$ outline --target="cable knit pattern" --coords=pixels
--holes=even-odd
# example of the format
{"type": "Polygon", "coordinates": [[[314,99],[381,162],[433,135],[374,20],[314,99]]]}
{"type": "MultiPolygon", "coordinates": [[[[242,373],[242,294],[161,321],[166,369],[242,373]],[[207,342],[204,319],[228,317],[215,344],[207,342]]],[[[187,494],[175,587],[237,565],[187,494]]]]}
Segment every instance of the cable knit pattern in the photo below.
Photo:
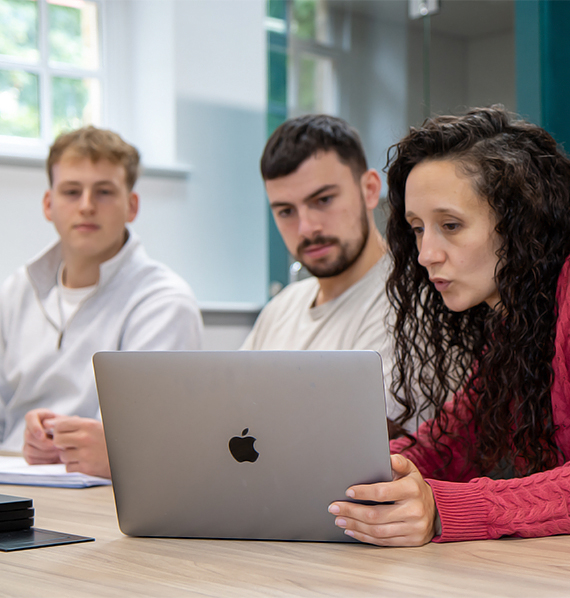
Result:
{"type": "Polygon", "coordinates": [[[556,352],[553,364],[555,377],[552,390],[552,405],[554,421],[559,428],[556,442],[568,459],[570,456],[570,378],[569,374],[570,366],[570,259],[565,264],[558,282],[557,301],[559,310],[556,335],[556,352]]]}
{"type": "MultiPolygon", "coordinates": [[[[430,442],[427,424],[423,424],[417,432],[418,444],[410,449],[407,439],[399,439],[391,442],[391,452],[397,453],[403,452],[418,468],[432,488],[442,524],[442,534],[433,541],[456,541],[498,538],[505,535],[524,537],[536,537],[570,533],[570,461],[551,470],[526,477],[506,480],[493,480],[489,478],[476,478],[473,470],[463,472],[461,465],[464,461],[464,445],[445,439],[453,454],[453,463],[444,473],[444,479],[435,479],[437,469],[443,464],[430,442]]],[[[570,261],[566,261],[558,281],[557,298],[559,312],[556,333],[556,351],[553,363],[554,379],[551,395],[554,422],[558,427],[556,438],[557,443],[568,459],[570,451],[570,261]]],[[[462,395],[457,395],[454,401],[462,401],[462,395]]],[[[458,416],[460,422],[462,413],[461,409],[458,416]]]]}

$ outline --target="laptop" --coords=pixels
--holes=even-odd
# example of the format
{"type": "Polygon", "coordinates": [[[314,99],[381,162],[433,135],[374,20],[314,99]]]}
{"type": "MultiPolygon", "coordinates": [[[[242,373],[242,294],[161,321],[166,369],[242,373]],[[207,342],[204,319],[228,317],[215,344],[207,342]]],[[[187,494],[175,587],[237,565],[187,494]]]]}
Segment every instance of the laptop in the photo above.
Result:
{"type": "Polygon", "coordinates": [[[93,357],[94,368],[112,476],[120,531],[132,536],[353,542],[334,523],[334,517],[326,509],[334,500],[346,500],[345,489],[354,484],[392,480],[381,358],[375,351],[178,351],[174,352],[98,352],[93,357]]]}

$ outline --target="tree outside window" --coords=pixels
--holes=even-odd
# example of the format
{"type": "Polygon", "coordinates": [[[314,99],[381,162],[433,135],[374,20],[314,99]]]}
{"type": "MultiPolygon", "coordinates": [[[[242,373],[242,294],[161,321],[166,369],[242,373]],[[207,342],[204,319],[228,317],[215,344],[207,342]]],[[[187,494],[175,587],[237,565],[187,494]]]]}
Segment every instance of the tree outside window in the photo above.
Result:
{"type": "Polygon", "coordinates": [[[291,24],[289,46],[290,61],[289,68],[289,78],[290,82],[288,103],[289,113],[294,116],[307,113],[324,113],[335,114],[337,110],[337,97],[335,63],[338,52],[338,44],[331,32],[330,3],[326,0],[291,0],[289,5],[291,13],[291,24]]]}
{"type": "Polygon", "coordinates": [[[97,125],[101,118],[101,88],[100,29],[99,25],[101,5],[100,0],[0,0],[0,144],[5,146],[13,142],[42,142],[48,145],[58,133],[92,123],[97,125]]]}

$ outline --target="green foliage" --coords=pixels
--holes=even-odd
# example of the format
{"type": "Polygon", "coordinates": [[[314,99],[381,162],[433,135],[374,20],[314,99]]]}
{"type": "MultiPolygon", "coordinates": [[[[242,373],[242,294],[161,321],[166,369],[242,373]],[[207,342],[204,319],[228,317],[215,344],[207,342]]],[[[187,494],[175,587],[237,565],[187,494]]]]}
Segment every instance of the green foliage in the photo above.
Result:
{"type": "Polygon", "coordinates": [[[49,29],[50,61],[58,62],[82,67],[84,50],[81,26],[81,10],[76,8],[49,4],[49,29]]]}
{"type": "Polygon", "coordinates": [[[316,70],[317,66],[315,58],[304,56],[300,61],[298,106],[301,111],[309,113],[316,111],[316,99],[315,95],[316,85],[316,70]]]}
{"type": "Polygon", "coordinates": [[[84,114],[90,98],[89,89],[86,81],[82,79],[78,79],[61,77],[53,77],[52,82],[53,104],[53,134],[57,135],[64,131],[76,129],[86,124],[84,114]]]}
{"type": "Polygon", "coordinates": [[[293,21],[295,25],[295,33],[299,38],[306,39],[315,39],[316,35],[316,0],[293,0],[293,21]]]}
{"type": "Polygon", "coordinates": [[[37,3],[31,0],[0,0],[0,54],[27,60],[37,60],[39,55],[37,47],[38,43],[38,26],[37,3]]]}
{"type": "MultiPolygon", "coordinates": [[[[0,135],[5,135],[36,138],[40,136],[39,75],[29,72],[27,64],[31,61],[39,62],[38,37],[39,19],[38,0],[0,0],[0,53],[22,61],[19,69],[0,70],[0,135]]],[[[62,65],[92,69],[97,64],[97,7],[92,3],[86,3],[85,8],[81,9],[47,2],[49,60],[50,67],[56,67],[41,77],[57,73],[56,68],[62,65]]],[[[89,113],[91,87],[88,79],[51,76],[51,98],[53,121],[53,134],[83,126],[89,113]]]]}
{"type": "Polygon", "coordinates": [[[40,133],[38,76],[24,71],[10,70],[0,70],[0,135],[7,135],[32,138],[39,137],[40,133]]]}

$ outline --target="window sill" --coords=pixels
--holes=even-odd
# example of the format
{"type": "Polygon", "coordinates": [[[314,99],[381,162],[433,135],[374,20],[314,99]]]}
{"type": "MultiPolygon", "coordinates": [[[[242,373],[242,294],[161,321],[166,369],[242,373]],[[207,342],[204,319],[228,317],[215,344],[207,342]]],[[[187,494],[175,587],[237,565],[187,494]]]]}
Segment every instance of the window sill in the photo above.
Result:
{"type": "Polygon", "coordinates": [[[199,302],[199,307],[202,313],[208,313],[215,314],[213,313],[232,314],[242,314],[257,315],[261,310],[263,306],[255,303],[237,302],[207,302],[199,302]]]}
{"type": "Polygon", "coordinates": [[[0,165],[13,166],[33,167],[44,168],[45,166],[45,158],[38,156],[20,156],[16,155],[0,154],[0,165]]]}
{"type": "MultiPolygon", "coordinates": [[[[177,164],[172,166],[152,165],[142,165],[141,170],[141,176],[163,178],[188,179],[193,169],[187,165],[177,164]]],[[[26,167],[45,168],[46,156],[38,155],[26,155],[4,154],[0,153],[0,166],[15,166],[26,167]]]]}
{"type": "Polygon", "coordinates": [[[179,164],[170,166],[154,165],[143,165],[141,167],[141,176],[183,179],[186,179],[190,177],[192,170],[191,166],[179,164]]]}

